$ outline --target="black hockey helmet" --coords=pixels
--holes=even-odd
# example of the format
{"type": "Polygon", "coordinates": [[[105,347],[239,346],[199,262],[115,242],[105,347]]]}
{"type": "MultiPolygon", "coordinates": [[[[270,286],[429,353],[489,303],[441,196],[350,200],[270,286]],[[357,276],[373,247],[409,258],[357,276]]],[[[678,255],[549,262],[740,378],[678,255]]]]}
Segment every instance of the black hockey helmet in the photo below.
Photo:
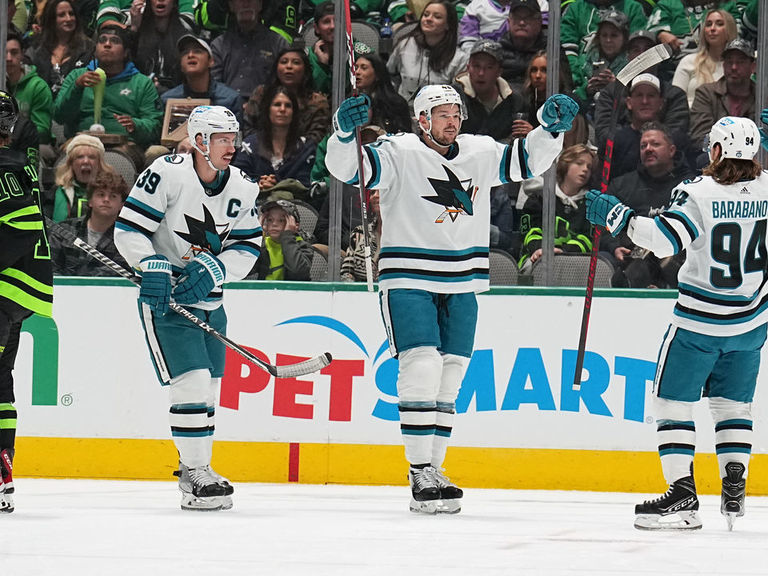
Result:
{"type": "Polygon", "coordinates": [[[8,137],[13,131],[13,129],[17,121],[19,113],[19,107],[15,98],[10,94],[4,91],[0,90],[0,137],[8,137]]]}

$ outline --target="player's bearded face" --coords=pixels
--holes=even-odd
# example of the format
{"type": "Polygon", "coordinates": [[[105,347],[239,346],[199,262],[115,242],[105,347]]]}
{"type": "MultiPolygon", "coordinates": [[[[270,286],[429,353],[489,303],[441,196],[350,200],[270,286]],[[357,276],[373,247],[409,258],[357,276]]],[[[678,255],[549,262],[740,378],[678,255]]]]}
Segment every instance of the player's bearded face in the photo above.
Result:
{"type": "Polygon", "coordinates": [[[455,140],[459,133],[461,122],[461,117],[459,107],[454,104],[446,104],[435,107],[432,111],[431,117],[432,123],[431,137],[442,145],[447,146],[451,145],[455,140]]]}
{"type": "Polygon", "coordinates": [[[209,155],[212,163],[217,169],[222,170],[226,169],[232,161],[236,149],[235,146],[236,134],[232,133],[224,133],[220,134],[212,134],[210,140],[210,148],[209,155]]]}

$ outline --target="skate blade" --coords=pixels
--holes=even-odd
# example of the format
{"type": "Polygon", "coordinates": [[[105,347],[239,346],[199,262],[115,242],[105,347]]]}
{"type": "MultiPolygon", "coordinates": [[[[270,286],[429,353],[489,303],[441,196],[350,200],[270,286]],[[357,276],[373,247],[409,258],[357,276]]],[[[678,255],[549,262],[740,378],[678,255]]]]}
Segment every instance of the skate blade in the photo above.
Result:
{"type": "Polygon", "coordinates": [[[434,515],[438,513],[438,506],[439,500],[417,501],[412,498],[409,507],[410,511],[414,513],[419,513],[423,514],[434,515]]]}
{"type": "Polygon", "coordinates": [[[640,514],[635,517],[634,527],[641,530],[694,530],[702,528],[702,523],[696,511],[684,511],[666,515],[650,514],[640,514]]]}
{"type": "Polygon", "coordinates": [[[744,515],[733,512],[722,512],[725,518],[727,523],[728,531],[733,531],[735,523],[737,517],[744,515]]]}
{"type": "Polygon", "coordinates": [[[194,496],[190,494],[183,494],[181,504],[181,509],[188,511],[200,511],[205,512],[231,509],[233,505],[231,497],[225,496],[221,496],[202,498],[194,496]]]}
{"type": "Polygon", "coordinates": [[[441,514],[458,514],[461,510],[461,499],[444,499],[438,501],[437,512],[441,514]]]}

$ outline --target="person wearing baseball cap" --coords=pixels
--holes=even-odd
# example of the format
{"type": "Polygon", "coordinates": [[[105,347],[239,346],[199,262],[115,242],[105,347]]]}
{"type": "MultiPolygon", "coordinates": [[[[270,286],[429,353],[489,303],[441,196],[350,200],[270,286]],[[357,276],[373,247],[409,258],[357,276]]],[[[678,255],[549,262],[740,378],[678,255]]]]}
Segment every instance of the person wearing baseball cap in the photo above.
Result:
{"type": "Polygon", "coordinates": [[[755,82],[750,78],[755,71],[756,57],[755,52],[750,43],[737,38],[726,45],[722,55],[724,76],[717,81],[701,85],[696,90],[690,113],[691,128],[690,133],[694,145],[703,148],[705,138],[712,126],[722,117],[731,116],[752,118],[756,117],[755,96],[755,82]]]}
{"type": "Polygon", "coordinates": [[[206,41],[191,34],[186,34],[177,41],[178,56],[182,75],[184,79],[182,83],[164,92],[161,96],[164,105],[169,99],[188,98],[210,99],[211,105],[223,106],[233,112],[240,122],[243,110],[240,95],[230,87],[214,79],[211,74],[211,70],[214,64],[213,52],[210,46],[206,41]]]}
{"type": "Polygon", "coordinates": [[[536,53],[547,49],[546,35],[542,23],[542,14],[538,2],[534,0],[513,0],[510,4],[508,16],[508,30],[500,39],[503,51],[503,62],[502,77],[517,91],[521,91],[524,82],[527,68],[536,53]]]}
{"type": "Polygon", "coordinates": [[[520,94],[512,90],[508,82],[501,77],[503,59],[501,43],[491,40],[477,40],[471,49],[467,70],[456,77],[455,86],[466,104],[467,118],[462,124],[461,132],[465,133],[489,135],[498,140],[506,140],[510,138],[516,114],[524,112],[524,105],[520,94]]]}
{"type": "Polygon", "coordinates": [[[294,203],[289,200],[280,199],[266,201],[259,209],[261,223],[263,231],[263,247],[255,266],[247,278],[252,279],[309,281],[314,251],[311,244],[304,238],[300,228],[299,213],[294,203]]]}
{"type": "Polygon", "coordinates": [[[606,87],[627,64],[627,55],[626,50],[629,34],[629,21],[625,14],[616,10],[609,10],[603,14],[592,47],[581,59],[581,66],[573,71],[575,94],[594,108],[594,99],[599,96],[599,92],[606,87]]]}

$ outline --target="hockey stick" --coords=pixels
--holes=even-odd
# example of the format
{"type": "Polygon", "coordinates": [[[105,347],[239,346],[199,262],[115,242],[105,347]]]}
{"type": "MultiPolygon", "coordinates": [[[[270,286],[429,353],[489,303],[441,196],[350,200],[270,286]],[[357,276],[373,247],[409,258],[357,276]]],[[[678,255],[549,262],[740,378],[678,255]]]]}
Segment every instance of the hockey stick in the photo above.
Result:
{"type": "MultiPolygon", "coordinates": [[[[287,378],[300,376],[316,372],[329,365],[332,360],[331,354],[327,352],[316,357],[294,364],[276,366],[264,361],[216,330],[212,327],[179,304],[172,301],[168,307],[212,336],[256,366],[266,371],[276,378],[287,378]]],[[[137,276],[114,261],[63,227],[46,217],[48,225],[53,226],[67,239],[74,245],[122,277],[140,287],[140,281],[137,276]]]]}
{"type": "MultiPolygon", "coordinates": [[[[628,85],[637,75],[671,57],[673,53],[672,48],[665,44],[659,44],[643,52],[625,66],[616,77],[617,83],[613,98],[609,130],[606,142],[601,179],[600,193],[605,193],[609,185],[615,134],[617,128],[619,112],[619,104],[628,85]]],[[[580,331],[579,343],[573,385],[576,390],[580,389],[588,328],[592,302],[600,237],[603,229],[596,226],[594,232],[580,331]]]]}
{"type": "MultiPolygon", "coordinates": [[[[360,197],[362,225],[367,288],[369,292],[373,292],[373,275],[369,228],[367,201],[365,186],[363,154],[361,135],[361,129],[358,125],[355,129],[355,138],[357,147],[358,165],[358,184],[360,197]]],[[[352,35],[350,0],[344,0],[346,33],[348,46],[350,81],[353,96],[358,96],[355,72],[354,43],[352,35]]]]}

